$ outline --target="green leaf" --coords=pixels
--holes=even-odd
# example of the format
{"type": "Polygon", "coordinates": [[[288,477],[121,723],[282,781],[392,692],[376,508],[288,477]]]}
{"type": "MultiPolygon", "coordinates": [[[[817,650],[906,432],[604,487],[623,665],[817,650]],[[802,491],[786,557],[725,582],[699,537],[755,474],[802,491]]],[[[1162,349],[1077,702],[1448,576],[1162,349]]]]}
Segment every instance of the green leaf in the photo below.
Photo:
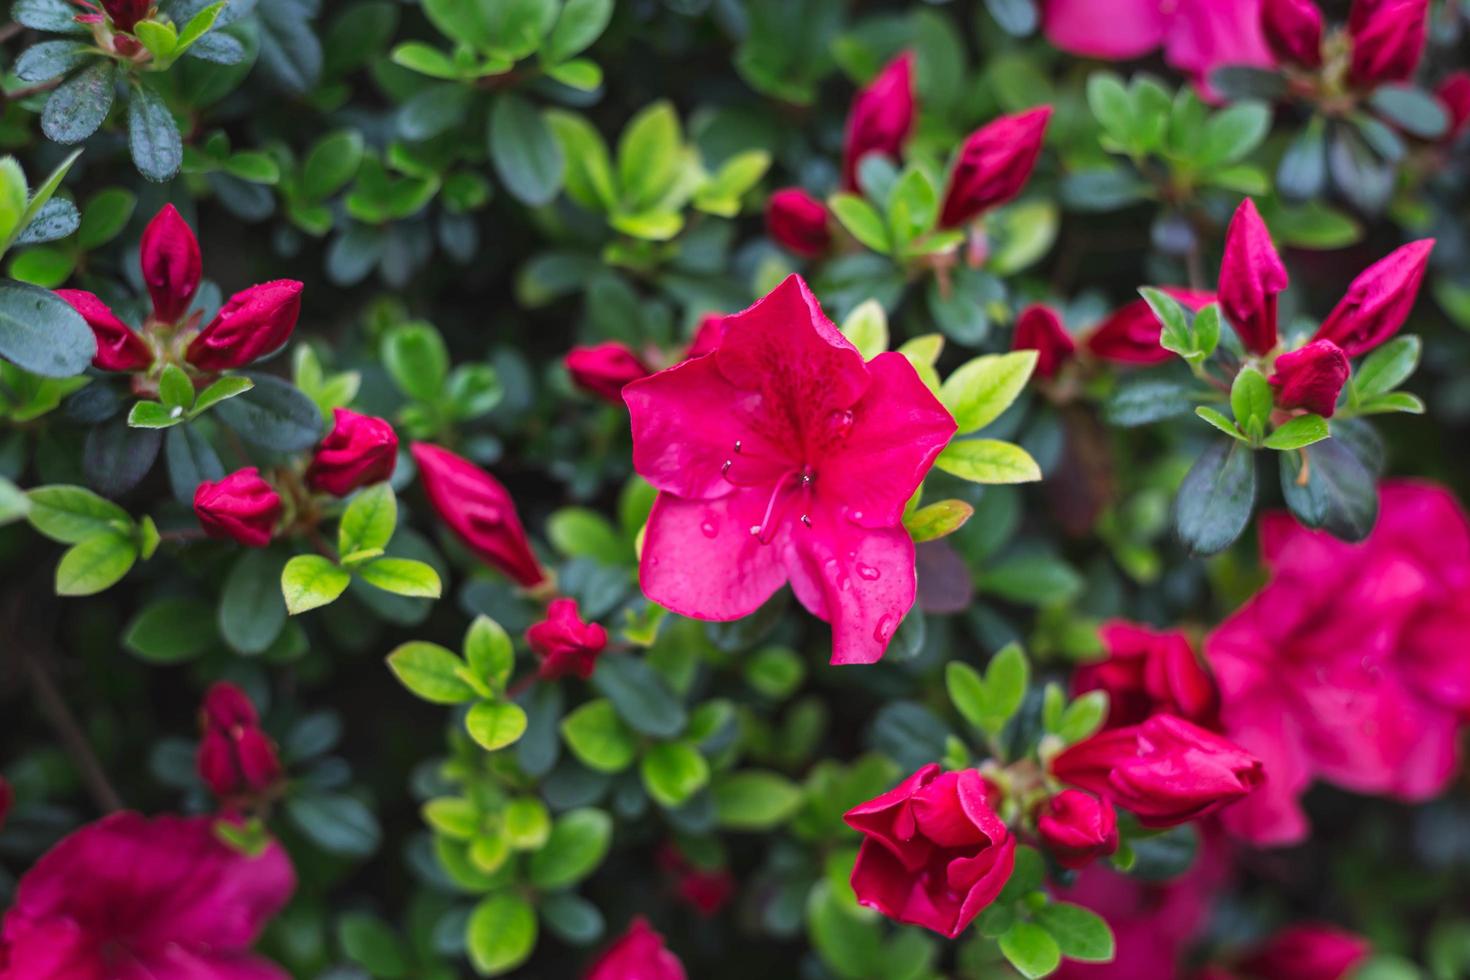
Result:
{"type": "Polygon", "coordinates": [[[458,656],[444,647],[424,641],[411,641],[394,649],[387,657],[388,666],[403,685],[420,698],[438,704],[455,704],[475,700],[476,691],[458,675],[463,663],[458,656]]]}
{"type": "Polygon", "coordinates": [[[566,86],[586,92],[592,92],[601,86],[603,77],[601,68],[595,63],[586,59],[575,59],[550,66],[545,69],[547,76],[566,86]]]}
{"type": "Polygon", "coordinates": [[[1101,728],[1109,709],[1109,696],[1105,691],[1097,690],[1080,695],[1070,703],[1062,713],[1056,728],[1056,733],[1065,743],[1070,745],[1089,737],[1101,728]]]}
{"type": "Polygon", "coordinates": [[[1249,155],[1265,138],[1269,131],[1272,115],[1270,107],[1263,102],[1243,101],[1233,104],[1213,114],[1205,126],[1202,143],[1193,152],[1192,157],[1203,166],[1214,167],[1236,162],[1249,155]]]}
{"type": "Polygon", "coordinates": [[[537,920],[535,910],[525,898],[510,892],[502,892],[485,897],[473,910],[467,923],[466,946],[474,970],[482,976],[499,976],[516,968],[529,957],[537,942],[537,920]]]}
{"type": "Polygon", "coordinates": [[[887,316],[882,306],[876,300],[870,299],[856,306],[845,319],[841,327],[842,334],[854,345],[866,361],[889,349],[889,332],[887,316]]]}
{"type": "Polygon", "coordinates": [[[50,291],[29,284],[14,282],[0,282],[0,357],[31,373],[50,378],[68,378],[82,373],[89,367],[97,349],[95,338],[87,324],[70,305],[50,291]]]}
{"type": "Polygon", "coordinates": [[[1089,107],[1107,135],[1121,147],[1129,147],[1135,143],[1133,112],[1133,103],[1121,79],[1115,73],[1099,71],[1091,74],[1087,79],[1086,98],[1089,107]]]}
{"type": "Polygon", "coordinates": [[[1199,457],[1182,482],[1175,503],[1175,527],[1183,543],[1196,555],[1210,555],[1221,551],[1238,538],[1248,524],[1255,503],[1256,485],[1254,451],[1232,440],[1212,444],[1199,457]]]}
{"type": "Polygon", "coordinates": [[[51,540],[73,545],[104,531],[127,533],[134,524],[129,514],[118,505],[83,487],[71,485],[47,485],[28,490],[29,505],[28,520],[37,531],[51,540]]]}
{"type": "Polygon", "coordinates": [[[472,706],[465,719],[466,729],[473,739],[488,751],[495,751],[515,743],[525,732],[528,721],[525,711],[518,705],[510,702],[481,701],[472,706]]]}
{"type": "Polygon", "coordinates": [[[156,183],[171,180],[180,170],[183,158],[182,138],[173,116],[164,102],[156,93],[139,83],[132,89],[128,104],[128,143],[133,162],[143,176],[156,183]]]}
{"type": "Polygon", "coordinates": [[[381,828],[372,811],[355,797],[305,790],[290,794],[286,800],[286,811],[294,823],[311,841],[330,853],[360,858],[372,853],[381,841],[381,828]]]}
{"type": "Polygon", "coordinates": [[[282,572],[281,587],[289,615],[296,615],[331,603],[339,597],[350,583],[350,574],[323,556],[317,555],[298,555],[288,561],[282,572]]]}
{"type": "Polygon", "coordinates": [[[394,533],[398,516],[396,497],[392,488],[386,481],[360,490],[353,496],[342,517],[338,532],[338,551],[344,555],[365,550],[386,548],[394,533]]]}
{"type": "Polygon", "coordinates": [[[970,481],[987,484],[1010,484],[1039,481],[1042,477],[1039,466],[1025,450],[1015,444],[993,439],[966,439],[950,443],[936,460],[934,465],[943,471],[970,481]]]}
{"type": "Polygon", "coordinates": [[[122,579],[134,564],[138,556],[138,546],[133,538],[108,529],[86,537],[64,553],[56,569],[55,588],[57,594],[65,596],[82,596],[96,594],[112,586],[122,579]]]}
{"type": "Polygon", "coordinates": [[[1450,123],[1450,118],[1443,104],[1435,95],[1411,84],[1389,83],[1375,86],[1368,102],[1376,112],[1409,134],[1428,140],[1438,139],[1446,133],[1450,123]]]}
{"type": "Polygon", "coordinates": [[[514,651],[511,639],[503,628],[496,621],[485,615],[478,615],[467,630],[464,645],[464,650],[469,669],[474,677],[488,684],[495,690],[504,690],[514,666],[514,651]]]}
{"type": "Polygon", "coordinates": [[[1178,300],[1167,293],[1152,287],[1143,287],[1137,290],[1147,303],[1161,325],[1160,346],[1185,357],[1194,350],[1189,314],[1178,300]]]}
{"type": "Polygon", "coordinates": [[[959,530],[974,514],[974,506],[957,499],[946,499],[922,507],[905,517],[903,523],[916,543],[942,538],[959,530]]]}
{"type": "Polygon", "coordinates": [[[621,203],[626,212],[633,214],[653,208],[678,183],[678,175],[683,163],[681,127],[674,106],[665,100],[652,104],[638,113],[624,131],[619,142],[617,157],[619,181],[622,192],[621,203]]]}
{"type": "Polygon", "coordinates": [[[568,811],[556,820],[546,844],[530,858],[528,871],[531,884],[542,890],[556,890],[570,887],[593,873],[606,856],[613,835],[613,822],[605,812],[592,808],[582,808],[568,811]]]}
{"type": "Polygon", "coordinates": [[[155,63],[161,66],[167,65],[178,42],[178,35],[172,24],[159,21],[140,21],[135,27],[133,33],[152,55],[155,63]]]}
{"type": "Polygon", "coordinates": [[[394,980],[408,976],[410,969],[408,957],[403,945],[387,923],[373,915],[348,912],[337,920],[337,942],[349,960],[369,971],[372,977],[394,980]]]}
{"type": "Polygon", "coordinates": [[[348,130],[329,134],[315,143],[302,165],[300,181],[301,192],[308,200],[317,201],[329,197],[347,185],[358,172],[364,149],[364,138],[356,131],[348,130]]]}
{"type": "Polygon", "coordinates": [[[1048,932],[1055,941],[1062,955],[1073,960],[1102,963],[1111,961],[1115,952],[1114,938],[1107,922],[1091,910],[1067,902],[1051,902],[1035,912],[1034,921],[1048,932]]]}
{"type": "Polygon", "coordinates": [[[668,808],[678,808],[708,783],[710,773],[708,763],[698,750],[683,742],[656,743],[646,751],[641,761],[640,770],[645,788],[657,803],[668,808]]]}
{"type": "Polygon", "coordinates": [[[633,656],[602,657],[591,679],[591,685],[600,694],[611,700],[620,715],[635,731],[658,738],[670,738],[680,733],[686,725],[687,718],[683,705],[674,697],[664,679],[643,660],[633,656]]]}
{"type": "Polygon", "coordinates": [[[95,56],[95,50],[91,44],[73,40],[51,40],[33,44],[25,49],[16,60],[14,68],[16,74],[21,80],[34,83],[43,82],[66,75],[95,56]]]}
{"type": "Polygon", "coordinates": [[[1374,475],[1340,439],[1327,439],[1299,452],[1280,456],[1280,484],[1287,506],[1300,522],[1308,528],[1324,528],[1334,535],[1348,541],[1363,540],[1377,521],[1378,497],[1374,475]]]}
{"type": "Polygon", "coordinates": [[[1271,388],[1264,375],[1253,367],[1246,366],[1238,372],[1232,384],[1230,395],[1230,403],[1236,422],[1242,431],[1251,437],[1252,442],[1258,442],[1270,417],[1273,405],[1271,388]]]}
{"type": "Polygon", "coordinates": [[[196,599],[181,597],[171,597],[152,603],[141,611],[124,630],[123,643],[132,652],[145,661],[164,664],[178,663],[195,658],[217,641],[211,605],[196,599]]]}
{"type": "Polygon", "coordinates": [[[564,160],[560,145],[543,115],[533,104],[515,95],[507,94],[499,97],[492,110],[489,134],[489,150],[497,173],[512,196],[523,203],[534,206],[544,205],[553,200],[562,184],[564,160]]]}
{"type": "Polygon", "coordinates": [[[1399,412],[1405,412],[1413,414],[1423,414],[1426,410],[1425,403],[1419,397],[1407,392],[1396,391],[1368,398],[1361,403],[1358,410],[1360,414],[1366,415],[1399,412]]]}
{"type": "Polygon", "coordinates": [[[150,401],[140,401],[131,408],[127,417],[127,423],[130,427],[148,429],[165,429],[182,423],[186,420],[184,410],[180,408],[171,409],[158,402],[150,401]]]}
{"type": "Polygon", "coordinates": [[[191,46],[212,28],[227,5],[226,0],[221,0],[203,8],[190,17],[179,34],[175,54],[181,54],[191,46]]]}
{"type": "Polygon", "coordinates": [[[544,119],[557,139],[566,162],[565,187],[568,196],[577,204],[589,210],[607,212],[617,205],[619,196],[607,145],[598,130],[579,115],[567,111],[554,109],[545,111],[544,119]]]}
{"type": "Polygon", "coordinates": [[[255,374],[249,378],[255,383],[252,388],[217,405],[215,411],[217,419],[246,441],[261,447],[285,453],[302,452],[319,442],[323,422],[321,414],[310,399],[284,379],[265,374],[255,374]]]}
{"type": "Polygon", "coordinates": [[[1395,338],[1383,344],[1366,357],[1354,373],[1352,379],[1352,389],[1360,399],[1365,399],[1394,390],[1412,375],[1419,363],[1422,351],[1422,342],[1417,336],[1408,335],[1395,338]]]}
{"type": "Polygon", "coordinates": [[[1233,421],[1217,410],[1208,406],[1198,406],[1194,409],[1196,415],[1211,425],[1232,438],[1244,442],[1249,442],[1248,438],[1241,432],[1233,421]]]}
{"type": "Polygon", "coordinates": [[[568,0],[562,8],[555,25],[541,46],[541,56],[552,65],[562,62],[578,54],[592,44],[605,30],[613,11],[613,0],[568,0]]]}
{"type": "Polygon", "coordinates": [[[1279,426],[1264,440],[1265,448],[1281,451],[1295,450],[1328,438],[1330,434],[1327,420],[1321,416],[1313,414],[1305,414],[1291,419],[1279,426]]]}
{"type": "Polygon", "coordinates": [[[437,402],[443,393],[449,370],[449,356],[441,335],[432,325],[422,322],[411,322],[395,327],[383,339],[382,356],[385,365],[400,390],[416,400],[432,404],[437,402]]]}
{"type": "Polygon", "coordinates": [[[85,139],[99,128],[110,110],[114,100],[115,70],[113,61],[103,59],[69,79],[52,92],[43,109],[41,118],[42,128],[47,138],[62,144],[73,144],[85,139]]]}
{"type": "Polygon", "coordinates": [[[169,408],[177,407],[186,410],[192,406],[195,394],[193,384],[186,373],[175,364],[167,364],[164,368],[159,380],[159,395],[163,405],[169,408]]]}
{"type": "Polygon", "coordinates": [[[944,381],[939,394],[940,400],[955,418],[959,436],[981,429],[1000,416],[1021,394],[1035,367],[1039,353],[1033,349],[996,355],[984,355],[971,360],[957,369],[944,381]]]}
{"type": "Polygon", "coordinates": [[[218,630],[228,645],[237,652],[247,655],[263,654],[275,642],[286,622],[287,613],[278,583],[283,562],[277,555],[262,549],[247,549],[235,563],[226,577],[221,595],[217,619],[218,630]]]}
{"type": "Polygon", "coordinates": [[[248,377],[231,375],[219,378],[199,393],[189,414],[190,419],[197,417],[218,403],[245,393],[255,388],[254,382],[248,377]]]}
{"type": "Polygon", "coordinates": [[[555,511],[547,521],[546,529],[549,540],[560,553],[573,558],[581,557],[590,558],[608,564],[619,565],[632,561],[631,551],[607,519],[587,508],[571,507],[555,511]]]}
{"type": "Polygon", "coordinates": [[[534,797],[522,797],[509,802],[502,814],[503,832],[511,847],[516,850],[538,850],[548,841],[551,827],[551,821],[547,807],[541,800],[534,797]]]}
{"type": "Polygon", "coordinates": [[[894,247],[886,224],[875,208],[859,195],[844,193],[832,196],[827,204],[845,229],[862,244],[880,254],[889,254],[894,247]]]}
{"type": "Polygon", "coordinates": [[[574,755],[585,765],[597,771],[613,773],[626,769],[636,758],[637,746],[633,733],[619,718],[611,702],[605,699],[595,699],[584,704],[567,715],[561,723],[561,731],[564,739],[574,755]]]}
{"type": "Polygon", "coordinates": [[[1025,921],[1016,923],[999,938],[999,947],[1004,956],[1019,973],[1028,978],[1043,977],[1055,970],[1060,964],[1061,954],[1058,942],[1040,925],[1025,921]]]}
{"type": "Polygon", "coordinates": [[[717,823],[728,830],[757,832],[771,830],[792,818],[803,804],[803,794],[801,788],[784,776],[774,772],[759,770],[744,770],[715,778],[711,790],[717,823]]]}

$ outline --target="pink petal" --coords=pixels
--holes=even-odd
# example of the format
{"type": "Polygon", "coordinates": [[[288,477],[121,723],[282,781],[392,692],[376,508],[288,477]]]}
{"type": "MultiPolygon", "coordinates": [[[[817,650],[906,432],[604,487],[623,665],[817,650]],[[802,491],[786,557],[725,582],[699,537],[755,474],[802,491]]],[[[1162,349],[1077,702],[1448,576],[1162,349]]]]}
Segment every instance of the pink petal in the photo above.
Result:
{"type": "Polygon", "coordinates": [[[1145,54],[1158,46],[1163,41],[1168,19],[1159,0],[1046,0],[1043,13],[1043,28],[1046,36],[1055,46],[1071,53],[1115,60],[1130,59],[1145,54]]]}
{"type": "Polygon", "coordinates": [[[703,620],[729,621],[752,613],[785,583],[787,574],[780,556],[787,545],[787,532],[782,530],[770,544],[763,544],[749,530],[762,522],[769,494],[756,490],[741,489],[715,500],[686,500],[668,493],[659,493],[649,518],[640,567],[640,582],[647,597],[679,614],[703,620]]]}
{"type": "Polygon", "coordinates": [[[798,599],[815,615],[831,623],[833,634],[832,664],[873,663],[881,658],[897,627],[914,603],[916,588],[914,543],[904,528],[863,529],[821,507],[812,516],[812,528],[796,525],[789,531],[796,561],[788,565],[798,599]],[[814,592],[820,592],[824,604],[818,609],[806,600],[814,592]]]}
{"type": "Polygon", "coordinates": [[[633,441],[633,464],[636,471],[661,491],[687,498],[710,499],[730,493],[733,487],[724,477],[723,463],[731,457],[735,443],[744,438],[751,453],[766,449],[756,446],[748,426],[742,425],[738,409],[757,397],[733,387],[718,369],[714,356],[690,359],[666,370],[626,385],[621,394],[629,409],[633,441]]]}

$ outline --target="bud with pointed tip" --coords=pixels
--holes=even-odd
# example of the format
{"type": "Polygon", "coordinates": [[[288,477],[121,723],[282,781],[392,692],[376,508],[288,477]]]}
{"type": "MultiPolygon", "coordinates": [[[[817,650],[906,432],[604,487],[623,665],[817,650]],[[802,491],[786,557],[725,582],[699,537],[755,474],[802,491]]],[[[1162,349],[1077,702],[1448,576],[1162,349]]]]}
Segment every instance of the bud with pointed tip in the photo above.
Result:
{"type": "Polygon", "coordinates": [[[319,446],[305,474],[306,483],[314,490],[344,497],[356,489],[388,479],[392,474],[397,461],[398,439],[391,425],[383,419],[364,415],[342,408],[335,408],[333,428],[319,446]]]}
{"type": "Polygon", "coordinates": [[[1278,295],[1289,285],[1287,272],[1272,242],[1270,234],[1253,201],[1246,197],[1236,211],[1228,227],[1220,272],[1219,295],[1221,308],[1247,350],[1256,354],[1265,354],[1275,347],[1278,339],[1277,318],[1278,295]]]}
{"type": "Polygon", "coordinates": [[[1314,335],[1313,340],[1330,340],[1337,344],[1349,358],[1359,356],[1384,342],[1400,329],[1411,311],[1417,297],[1434,239],[1425,239],[1406,244],[1367,268],[1350,283],[1343,297],[1314,335]]]}
{"type": "Polygon", "coordinates": [[[1428,0],[1376,0],[1370,3],[1356,3],[1348,26],[1353,42],[1349,73],[1352,83],[1362,88],[1371,88],[1383,83],[1409,81],[1413,76],[1422,57],[1427,38],[1428,0]]]}
{"type": "Polygon", "coordinates": [[[167,204],[155,215],[146,228],[140,241],[140,262],[144,281],[153,303],[155,319],[165,323],[175,323],[184,316],[198,291],[202,273],[202,260],[198,241],[193,231],[172,204],[167,204]]]}
{"type": "Polygon", "coordinates": [[[54,292],[73,307],[91,328],[97,343],[97,352],[92,361],[93,365],[102,370],[124,372],[144,371],[152,365],[154,358],[153,352],[144,338],[118,318],[102,300],[90,292],[72,289],[59,289],[54,292]]]}
{"type": "Polygon", "coordinates": [[[844,143],[843,186],[848,191],[857,190],[858,167],[863,157],[870,153],[877,153],[890,157],[897,157],[913,125],[915,114],[914,79],[914,55],[910,52],[904,52],[892,60],[855,99],[849,113],[844,143]]]}
{"type": "Polygon", "coordinates": [[[300,313],[302,283],[294,280],[277,280],[250,287],[232,296],[209,325],[205,327],[189,346],[185,356],[191,364],[204,371],[220,371],[245,365],[281,347],[291,335],[300,313]]]}
{"type": "Polygon", "coordinates": [[[272,486],[260,476],[256,467],[248,467],[230,474],[218,481],[203,481],[196,488],[193,505],[201,525],[208,536],[215,538],[228,538],[248,547],[262,548],[268,545],[283,510],[281,498],[272,486]]]}
{"type": "Polygon", "coordinates": [[[779,245],[798,256],[812,258],[821,255],[830,247],[832,237],[826,207],[804,189],[792,187],[779,190],[773,193],[768,201],[765,216],[768,233],[779,245]]]}
{"type": "Polygon", "coordinates": [[[1322,66],[1323,15],[1313,0],[1261,0],[1261,26],[1264,39],[1274,56],[1281,62],[1315,70],[1322,66]]]}
{"type": "Polygon", "coordinates": [[[572,348],[565,356],[564,365],[574,383],[583,391],[618,405],[622,405],[621,392],[624,385],[649,375],[652,371],[630,347],[618,342],[610,341],[598,345],[572,348]]]}
{"type": "Polygon", "coordinates": [[[1035,376],[1045,379],[1053,378],[1062,365],[1074,357],[1076,344],[1055,311],[1041,304],[1034,304],[1024,310],[1018,317],[1012,340],[1012,350],[1038,350],[1035,376]]]}
{"type": "Polygon", "coordinates": [[[1035,166],[1042,146],[1045,130],[1052,111],[1051,106],[1043,106],[1021,113],[998,118],[970,135],[963,144],[950,176],[939,219],[940,227],[953,228],[967,224],[985,212],[1009,201],[1020,193],[1035,166]]]}
{"type": "Polygon", "coordinates": [[[1333,416],[1339,395],[1349,376],[1350,370],[1349,360],[1343,351],[1331,340],[1315,340],[1295,351],[1280,355],[1275,362],[1275,370],[1269,382],[1276,391],[1276,405],[1284,410],[1301,409],[1326,417],[1333,416]]]}

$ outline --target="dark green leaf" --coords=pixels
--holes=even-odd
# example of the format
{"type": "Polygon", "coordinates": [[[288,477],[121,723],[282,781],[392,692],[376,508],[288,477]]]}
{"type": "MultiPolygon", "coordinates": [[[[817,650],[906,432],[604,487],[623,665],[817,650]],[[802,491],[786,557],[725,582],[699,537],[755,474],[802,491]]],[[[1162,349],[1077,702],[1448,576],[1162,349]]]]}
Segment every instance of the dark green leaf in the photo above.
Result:
{"type": "Polygon", "coordinates": [[[1283,495],[1290,510],[1305,527],[1325,529],[1342,540],[1359,541],[1366,537],[1376,521],[1378,506],[1376,484],[1372,473],[1344,443],[1336,439],[1327,439],[1303,450],[1282,455],[1280,470],[1283,495]]]}
{"type": "Polygon", "coordinates": [[[279,586],[282,564],[280,557],[266,550],[250,549],[234,563],[224,582],[217,617],[219,631],[227,644],[238,653],[252,655],[263,653],[275,642],[286,622],[287,612],[279,586]]]}
{"type": "Polygon", "coordinates": [[[82,373],[89,365],[96,352],[96,342],[92,331],[71,306],[51,292],[31,285],[13,282],[0,282],[0,356],[26,370],[44,377],[66,378],[82,373]]]}
{"type": "Polygon", "coordinates": [[[1208,555],[1221,551],[1238,538],[1248,524],[1255,503],[1256,487],[1254,452],[1238,442],[1228,440],[1211,444],[1199,457],[1181,484],[1175,503],[1175,527],[1183,543],[1195,554],[1208,555]]]}
{"type": "Polygon", "coordinates": [[[156,663],[175,663],[191,659],[208,649],[217,639],[210,605],[196,599],[177,597],[157,601],[144,608],[132,621],[124,632],[123,643],[134,654],[145,660],[156,663]]]}
{"type": "Polygon", "coordinates": [[[115,96],[114,63],[110,60],[101,60],[59,86],[48,99],[42,113],[42,128],[47,137],[56,142],[66,144],[77,143],[89,136],[99,128],[110,110],[115,96]]]}
{"type": "Polygon", "coordinates": [[[542,114],[534,105],[515,95],[504,95],[498,99],[492,111],[489,138],[490,153],[497,173],[513,197],[528,205],[544,205],[554,199],[562,184],[564,161],[560,145],[542,114]]]}
{"type": "Polygon", "coordinates": [[[591,681],[593,688],[611,700],[625,722],[641,733],[662,738],[672,737],[682,732],[687,720],[684,708],[673,696],[663,678],[637,657],[630,655],[601,657],[591,681]]]}
{"type": "Polygon", "coordinates": [[[167,181],[177,174],[182,163],[183,148],[180,133],[172,115],[162,99],[146,86],[139,84],[131,90],[128,107],[128,130],[130,154],[140,173],[151,180],[159,182],[167,181]]]}

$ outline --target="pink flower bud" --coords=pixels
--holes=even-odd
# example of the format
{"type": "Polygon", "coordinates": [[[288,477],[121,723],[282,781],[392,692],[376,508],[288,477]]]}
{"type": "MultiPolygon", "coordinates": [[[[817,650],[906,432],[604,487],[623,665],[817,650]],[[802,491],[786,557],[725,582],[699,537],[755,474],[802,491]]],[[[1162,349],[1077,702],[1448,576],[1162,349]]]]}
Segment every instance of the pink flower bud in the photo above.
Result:
{"type": "Polygon", "coordinates": [[[954,228],[967,224],[983,213],[1011,200],[1021,191],[1035,166],[1042,146],[1045,130],[1052,111],[1051,106],[1043,106],[1019,114],[1004,116],[979,129],[967,138],[954,165],[943,201],[939,222],[941,227],[954,228]]]}
{"type": "Polygon", "coordinates": [[[1330,340],[1316,340],[1297,350],[1280,355],[1275,362],[1275,371],[1269,381],[1276,390],[1276,405],[1283,409],[1302,409],[1328,418],[1334,413],[1338,397],[1350,374],[1349,360],[1342,350],[1330,340]]]}
{"type": "Polygon", "coordinates": [[[1241,964],[1244,973],[1257,980],[1341,980],[1371,954],[1371,947],[1364,938],[1329,925],[1316,923],[1300,923],[1278,931],[1257,951],[1241,964]]]}
{"type": "Polygon", "coordinates": [[[1076,343],[1065,328],[1056,312],[1046,306],[1035,304],[1025,309],[1019,316],[1013,333],[1012,350],[1037,350],[1038,356],[1035,372],[1036,376],[1046,379],[1053,378],[1063,364],[1070,360],[1075,354],[1076,343]]]}
{"type": "Polygon", "coordinates": [[[549,680],[570,674],[585,680],[593,674],[599,654],[606,648],[607,633],[601,625],[585,623],[580,617],[576,600],[568,598],[557,598],[548,605],[546,618],[527,629],[527,641],[532,650],[542,660],[538,672],[541,678],[549,680]]]}
{"type": "Polygon", "coordinates": [[[195,490],[194,508],[201,525],[209,537],[232,539],[248,547],[267,547],[283,509],[281,498],[268,482],[260,477],[255,466],[236,471],[218,481],[202,481],[195,490]]]}
{"type": "MultiPolygon", "coordinates": [[[[138,22],[146,18],[152,6],[152,0],[101,0],[102,5],[115,29],[131,33],[138,22]]],[[[166,206],[171,209],[172,205],[166,206]]]]}
{"type": "Polygon", "coordinates": [[[1382,83],[1407,81],[1412,78],[1422,57],[1427,37],[1428,0],[1374,0],[1369,3],[1356,3],[1351,14],[1349,28],[1353,43],[1349,73],[1350,80],[1359,87],[1370,88],[1382,83]]]}
{"type": "Polygon", "coordinates": [[[1052,760],[1051,771],[1059,780],[1097,794],[1134,813],[1145,827],[1166,827],[1193,820],[1253,792],[1265,779],[1262,763],[1225,738],[1171,715],[1157,714],[1142,724],[1102,732],[1063,751],[1052,760]]]}
{"type": "Polygon", "coordinates": [[[241,689],[227,682],[217,682],[206,693],[200,713],[202,738],[196,759],[197,773],[215,795],[224,801],[266,793],[280,781],[283,772],[274,744],[260,728],[255,708],[241,689]]]}
{"type": "Polygon", "coordinates": [[[254,727],[259,725],[258,713],[248,696],[238,685],[227,682],[216,682],[207,691],[201,706],[201,724],[203,728],[227,730],[236,727],[254,727]]]}
{"type": "MultiPolygon", "coordinates": [[[[1174,355],[1158,344],[1163,327],[1145,300],[1138,299],[1118,309],[1090,332],[1084,341],[1090,354],[1107,361],[1129,364],[1156,364],[1170,360],[1174,355]]],[[[1178,287],[1162,287],[1162,291],[1192,310],[1197,310],[1216,300],[1215,293],[1178,287]]]]}
{"type": "Polygon", "coordinates": [[[383,419],[359,414],[343,408],[335,408],[333,428],[320,445],[305,474],[306,483],[314,490],[344,498],[357,488],[386,480],[392,475],[397,459],[398,439],[391,425],[383,419]]]}
{"type": "Polygon", "coordinates": [[[1261,0],[1261,26],[1265,42],[1275,57],[1281,62],[1309,69],[1318,69],[1322,64],[1321,48],[1323,31],[1323,15],[1313,0],[1261,0]]]}
{"type": "Polygon", "coordinates": [[[1359,356],[1389,339],[1405,322],[1415,302],[1434,240],[1424,239],[1400,247],[1359,274],[1349,285],[1342,299],[1328,316],[1314,336],[1313,340],[1332,340],[1350,358],[1359,356]]]}
{"type": "MultiPolygon", "coordinates": [[[[199,245],[193,231],[172,205],[168,204],[159,211],[145,229],[140,242],[140,262],[144,281],[153,303],[155,319],[171,324],[181,319],[187,311],[198,290],[202,272],[202,261],[199,245]]],[[[117,17],[109,6],[109,12],[116,23],[117,17]]]]}
{"type": "Polygon", "coordinates": [[[1449,116],[1450,124],[1445,134],[1442,138],[1442,142],[1450,142],[1461,136],[1470,120],[1470,72],[1458,71],[1450,74],[1443,80],[1437,90],[1437,95],[1449,116]]]}
{"type": "Polygon", "coordinates": [[[865,90],[860,92],[853,102],[848,118],[844,144],[843,185],[846,190],[856,190],[858,168],[862,158],[871,152],[897,158],[913,125],[915,113],[914,78],[914,55],[910,52],[904,52],[892,60],[865,90]]]}
{"type": "Polygon", "coordinates": [[[585,980],[686,980],[686,973],[678,958],[665,947],[662,936],[651,928],[645,919],[639,917],[634,919],[627,931],[599,957],[586,975],[585,980]]]}
{"type": "Polygon", "coordinates": [[[525,588],[544,582],[546,575],[531,549],[510,494],[495,478],[469,461],[433,444],[415,442],[410,448],[429,502],[439,516],[471,551],[525,588]]]}
{"type": "Polygon", "coordinates": [[[190,344],[186,356],[190,363],[204,371],[218,371],[242,366],[278,349],[287,341],[295,327],[300,311],[301,281],[277,280],[248,288],[231,297],[208,326],[190,344]]]}
{"type": "Polygon", "coordinates": [[[844,821],[865,836],[850,881],[860,903],[900,922],[919,925],[954,939],[995,899],[1013,871],[1016,842],[988,802],[989,785],[977,771],[943,772],[936,763],[921,768],[894,789],[848,811],[844,821]]]}
{"type": "Polygon", "coordinates": [[[1043,807],[1037,822],[1038,833],[1047,850],[1065,868],[1080,869],[1098,858],[1114,853],[1120,844],[1113,807],[1107,801],[1080,790],[1067,789],[1049,799],[1043,807]]]}
{"type": "Polygon", "coordinates": [[[1277,297],[1288,285],[1287,272],[1276,251],[1269,233],[1253,201],[1246,197],[1236,211],[1228,227],[1220,272],[1219,295],[1221,308],[1247,350],[1258,355],[1269,352],[1277,343],[1277,297]]]}
{"type": "Polygon", "coordinates": [[[143,337],[118,318],[105,303],[92,293],[83,290],[61,289],[54,292],[73,307],[83,318],[92,330],[97,341],[97,352],[92,362],[95,367],[108,371],[131,372],[146,370],[154,362],[153,352],[143,337]]]}
{"type": "Polygon", "coordinates": [[[1118,619],[1103,625],[1098,634],[1107,652],[1106,659],[1077,667],[1073,675],[1072,689],[1074,696],[1100,689],[1110,696],[1106,727],[1114,728],[1140,724],[1158,712],[1173,715],[1214,730],[1219,724],[1220,695],[1214,680],[1194,651],[1186,634],[1178,631],[1160,631],[1118,619]]]}
{"type": "Polygon", "coordinates": [[[618,405],[622,405],[621,394],[623,386],[651,374],[650,368],[626,344],[610,341],[593,346],[572,348],[564,358],[564,364],[574,383],[583,391],[618,405]]]}
{"type": "Polygon", "coordinates": [[[768,233],[782,247],[799,256],[810,258],[820,255],[830,247],[832,235],[829,227],[827,209],[821,202],[801,188],[786,188],[774,192],[768,200],[765,216],[768,233]]]}

